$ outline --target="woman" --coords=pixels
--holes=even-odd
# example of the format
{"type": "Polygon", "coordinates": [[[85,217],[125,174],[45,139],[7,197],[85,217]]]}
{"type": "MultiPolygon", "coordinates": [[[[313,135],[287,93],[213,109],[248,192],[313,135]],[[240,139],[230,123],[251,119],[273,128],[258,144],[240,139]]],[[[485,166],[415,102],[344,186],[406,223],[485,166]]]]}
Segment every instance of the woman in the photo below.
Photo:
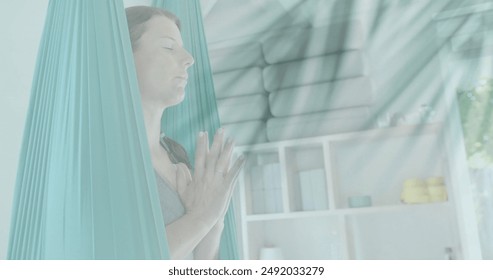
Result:
{"type": "Polygon", "coordinates": [[[195,161],[195,167],[192,171],[182,147],[171,139],[161,136],[160,128],[161,117],[164,110],[183,101],[185,93],[184,89],[187,82],[187,70],[194,62],[192,56],[184,49],[180,31],[180,23],[176,16],[164,10],[143,6],[126,8],[128,23],[137,75],[142,101],[146,129],[153,166],[155,170],[166,229],[170,254],[172,259],[194,258],[199,259],[217,259],[221,234],[224,226],[224,217],[231,199],[235,180],[245,160],[241,158],[229,168],[234,143],[230,140],[224,141],[224,130],[220,129],[216,132],[210,151],[207,132],[201,132],[197,138],[195,161]]]}

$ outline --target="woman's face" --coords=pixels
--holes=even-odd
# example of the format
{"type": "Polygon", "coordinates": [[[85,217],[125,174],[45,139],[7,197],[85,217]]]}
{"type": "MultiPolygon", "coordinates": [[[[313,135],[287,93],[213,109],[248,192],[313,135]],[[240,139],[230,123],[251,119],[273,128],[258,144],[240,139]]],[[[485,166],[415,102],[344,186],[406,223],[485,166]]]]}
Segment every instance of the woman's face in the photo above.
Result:
{"type": "Polygon", "coordinates": [[[167,107],[175,105],[181,102],[184,98],[184,89],[188,80],[187,68],[191,66],[194,62],[193,58],[183,47],[183,43],[179,29],[173,21],[164,16],[154,16],[145,23],[145,30],[138,41],[136,49],[133,53],[137,74],[139,86],[143,101],[158,105],[162,107],[167,107]]]}

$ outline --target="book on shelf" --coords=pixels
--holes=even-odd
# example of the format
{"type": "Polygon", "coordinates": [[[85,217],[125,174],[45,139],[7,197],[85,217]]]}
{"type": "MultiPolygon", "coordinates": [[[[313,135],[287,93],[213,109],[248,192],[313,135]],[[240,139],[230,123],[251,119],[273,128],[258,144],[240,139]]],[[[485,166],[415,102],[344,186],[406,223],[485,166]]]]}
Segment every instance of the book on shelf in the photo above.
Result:
{"type": "Polygon", "coordinates": [[[299,178],[301,198],[301,210],[303,211],[320,210],[328,209],[327,195],[325,177],[325,173],[324,169],[320,168],[321,169],[316,169],[301,171],[299,173],[299,178]]]}
{"type": "Polygon", "coordinates": [[[252,167],[251,172],[252,208],[254,214],[277,213],[282,211],[282,195],[281,182],[280,163],[271,163],[269,164],[265,164],[252,167]]]}

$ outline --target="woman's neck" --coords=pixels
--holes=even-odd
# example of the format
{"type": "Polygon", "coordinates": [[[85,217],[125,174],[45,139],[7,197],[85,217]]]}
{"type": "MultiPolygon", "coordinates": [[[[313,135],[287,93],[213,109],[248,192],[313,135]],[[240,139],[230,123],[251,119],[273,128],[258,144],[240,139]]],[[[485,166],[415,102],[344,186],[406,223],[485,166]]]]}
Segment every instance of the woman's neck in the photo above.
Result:
{"type": "Polygon", "coordinates": [[[142,105],[148,143],[151,153],[151,154],[155,154],[161,149],[160,145],[161,123],[161,117],[164,110],[163,108],[158,108],[152,104],[150,104],[143,102],[142,105]]]}
{"type": "Polygon", "coordinates": [[[152,104],[147,104],[143,101],[143,112],[147,136],[150,151],[151,159],[154,169],[159,175],[162,178],[166,178],[167,181],[172,183],[171,184],[172,189],[176,184],[176,166],[172,162],[167,152],[162,148],[160,143],[161,125],[161,117],[164,110],[159,108],[152,104]]]}

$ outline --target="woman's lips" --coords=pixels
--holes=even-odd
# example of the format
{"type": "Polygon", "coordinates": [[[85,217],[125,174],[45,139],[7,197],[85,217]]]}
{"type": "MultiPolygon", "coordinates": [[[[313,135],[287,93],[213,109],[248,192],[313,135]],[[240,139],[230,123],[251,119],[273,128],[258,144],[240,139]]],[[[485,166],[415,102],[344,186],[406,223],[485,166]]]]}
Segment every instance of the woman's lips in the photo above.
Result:
{"type": "Polygon", "coordinates": [[[188,77],[184,76],[177,76],[179,77],[175,77],[175,80],[179,86],[183,86],[184,87],[187,83],[188,77]]]}

